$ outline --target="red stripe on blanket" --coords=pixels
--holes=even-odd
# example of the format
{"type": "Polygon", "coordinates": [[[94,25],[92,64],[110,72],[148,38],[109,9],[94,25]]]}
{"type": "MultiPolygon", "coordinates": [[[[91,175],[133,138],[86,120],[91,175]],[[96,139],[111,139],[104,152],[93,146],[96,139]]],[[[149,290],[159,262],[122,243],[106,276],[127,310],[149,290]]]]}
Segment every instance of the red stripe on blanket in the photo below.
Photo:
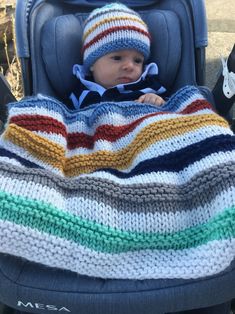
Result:
{"type": "MultiPolygon", "coordinates": [[[[83,132],[70,133],[68,134],[64,125],[64,124],[55,119],[41,115],[26,115],[15,116],[10,119],[10,123],[13,123],[28,130],[37,132],[39,131],[49,133],[60,134],[65,137],[67,137],[67,149],[73,149],[83,147],[83,148],[92,149],[96,141],[101,140],[106,140],[110,142],[114,142],[123,137],[134,130],[143,120],[150,117],[165,114],[169,114],[173,112],[156,112],[151,114],[146,115],[136,120],[129,124],[120,126],[115,126],[106,124],[101,126],[97,128],[94,135],[89,135],[83,132]]],[[[206,109],[211,109],[211,105],[205,100],[196,100],[186,108],[180,112],[177,113],[182,114],[189,114],[206,109]]]]}
{"type": "Polygon", "coordinates": [[[193,102],[186,108],[179,113],[184,114],[191,114],[204,109],[208,109],[213,110],[213,109],[210,103],[204,99],[200,99],[193,102]]]}
{"type": "Polygon", "coordinates": [[[64,124],[55,119],[41,115],[28,115],[24,114],[26,115],[22,115],[11,117],[10,122],[31,131],[43,131],[41,132],[60,134],[65,137],[67,136],[67,132],[65,127],[64,124]]]}
{"type": "MultiPolygon", "coordinates": [[[[120,126],[106,125],[101,126],[97,128],[94,135],[88,135],[84,133],[72,133],[68,134],[68,149],[82,148],[92,149],[96,141],[101,140],[106,140],[110,142],[114,142],[121,138],[125,136],[132,131],[145,119],[150,117],[159,115],[173,113],[171,112],[159,112],[157,113],[150,114],[140,118],[127,125],[120,126]]],[[[185,109],[178,113],[181,114],[188,114],[203,110],[204,109],[211,109],[211,105],[205,100],[196,100],[185,109]]]]}
{"type": "Polygon", "coordinates": [[[107,125],[103,125],[97,128],[95,134],[91,136],[84,133],[74,133],[68,134],[68,149],[72,149],[81,147],[91,149],[93,148],[96,141],[101,140],[106,140],[110,142],[114,142],[119,139],[123,137],[132,131],[144,120],[149,117],[158,115],[163,113],[152,113],[138,119],[129,124],[120,126],[107,125]]]}

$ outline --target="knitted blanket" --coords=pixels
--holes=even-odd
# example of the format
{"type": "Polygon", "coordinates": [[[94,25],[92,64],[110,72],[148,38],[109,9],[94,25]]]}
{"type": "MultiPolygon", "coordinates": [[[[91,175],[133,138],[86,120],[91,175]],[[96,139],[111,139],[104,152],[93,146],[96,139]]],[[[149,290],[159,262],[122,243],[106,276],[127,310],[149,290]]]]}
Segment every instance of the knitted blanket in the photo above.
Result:
{"type": "Polygon", "coordinates": [[[170,278],[198,278],[216,274],[226,269],[235,258],[235,138],[224,119],[218,116],[196,88],[186,87],[178,91],[163,107],[133,102],[111,103],[100,103],[81,110],[71,111],[54,99],[41,96],[26,99],[10,105],[8,122],[0,141],[0,252],[22,257],[48,266],[71,270],[80,274],[104,278],[145,279],[170,278]]]}

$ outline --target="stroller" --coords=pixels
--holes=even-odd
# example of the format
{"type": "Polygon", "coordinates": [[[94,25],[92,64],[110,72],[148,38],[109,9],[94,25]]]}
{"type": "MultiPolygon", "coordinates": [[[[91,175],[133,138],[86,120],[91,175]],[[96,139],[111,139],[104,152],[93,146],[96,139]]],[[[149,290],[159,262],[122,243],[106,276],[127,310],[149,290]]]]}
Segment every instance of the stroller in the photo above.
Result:
{"type": "MultiPolygon", "coordinates": [[[[229,302],[235,297],[235,264],[230,265],[229,269],[218,275],[196,280],[171,279],[147,280],[117,280],[94,278],[79,275],[65,270],[50,268],[12,256],[0,254],[0,299],[3,313],[19,312],[46,313],[53,311],[64,313],[96,314],[101,313],[125,314],[132,313],[148,314],[157,313],[171,313],[215,306],[229,302]]],[[[25,96],[35,95],[39,93],[55,97],[69,106],[68,97],[76,82],[71,70],[74,63],[81,63],[81,57],[78,53],[81,46],[82,25],[88,14],[93,8],[114,1],[76,0],[18,0],[16,11],[16,33],[18,54],[21,60],[24,89],[25,96]]],[[[205,82],[205,48],[207,44],[207,30],[204,4],[203,0],[122,0],[122,2],[138,11],[146,22],[153,38],[151,61],[155,61],[159,65],[160,79],[163,84],[171,94],[185,85],[198,85],[207,99],[213,104],[214,100],[210,90],[203,86],[205,82]]],[[[12,99],[10,96],[3,99],[12,99]]]]}

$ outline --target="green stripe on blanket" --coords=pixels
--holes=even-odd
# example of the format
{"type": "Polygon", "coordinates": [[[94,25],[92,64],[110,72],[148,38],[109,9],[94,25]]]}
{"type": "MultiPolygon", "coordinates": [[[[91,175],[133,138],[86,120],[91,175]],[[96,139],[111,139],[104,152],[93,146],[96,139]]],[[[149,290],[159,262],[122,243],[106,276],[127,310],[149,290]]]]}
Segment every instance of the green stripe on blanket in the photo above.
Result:
{"type": "Polygon", "coordinates": [[[235,206],[224,210],[223,213],[219,214],[206,223],[177,232],[161,234],[157,233],[150,233],[126,232],[98,224],[61,211],[47,204],[44,204],[36,201],[10,195],[0,191],[0,219],[6,220],[50,234],[88,247],[97,251],[109,253],[118,253],[137,250],[154,249],[163,250],[180,250],[205,244],[210,241],[225,239],[235,236],[235,206]]]}

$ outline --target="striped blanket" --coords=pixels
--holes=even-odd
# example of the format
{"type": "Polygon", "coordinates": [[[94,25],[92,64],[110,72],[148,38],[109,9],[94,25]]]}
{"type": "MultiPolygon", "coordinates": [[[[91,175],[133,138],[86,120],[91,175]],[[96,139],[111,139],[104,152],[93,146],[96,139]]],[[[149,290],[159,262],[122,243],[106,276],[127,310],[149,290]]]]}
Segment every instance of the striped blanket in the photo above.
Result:
{"type": "Polygon", "coordinates": [[[162,107],[133,102],[111,103],[100,103],[78,111],[70,111],[55,99],[39,96],[26,99],[10,105],[8,122],[0,142],[0,251],[50,266],[69,270],[85,275],[103,278],[146,279],[169,278],[199,278],[219,273],[227,268],[235,257],[235,138],[224,119],[214,113],[210,105],[195,87],[188,86],[179,91],[162,107]]]}

